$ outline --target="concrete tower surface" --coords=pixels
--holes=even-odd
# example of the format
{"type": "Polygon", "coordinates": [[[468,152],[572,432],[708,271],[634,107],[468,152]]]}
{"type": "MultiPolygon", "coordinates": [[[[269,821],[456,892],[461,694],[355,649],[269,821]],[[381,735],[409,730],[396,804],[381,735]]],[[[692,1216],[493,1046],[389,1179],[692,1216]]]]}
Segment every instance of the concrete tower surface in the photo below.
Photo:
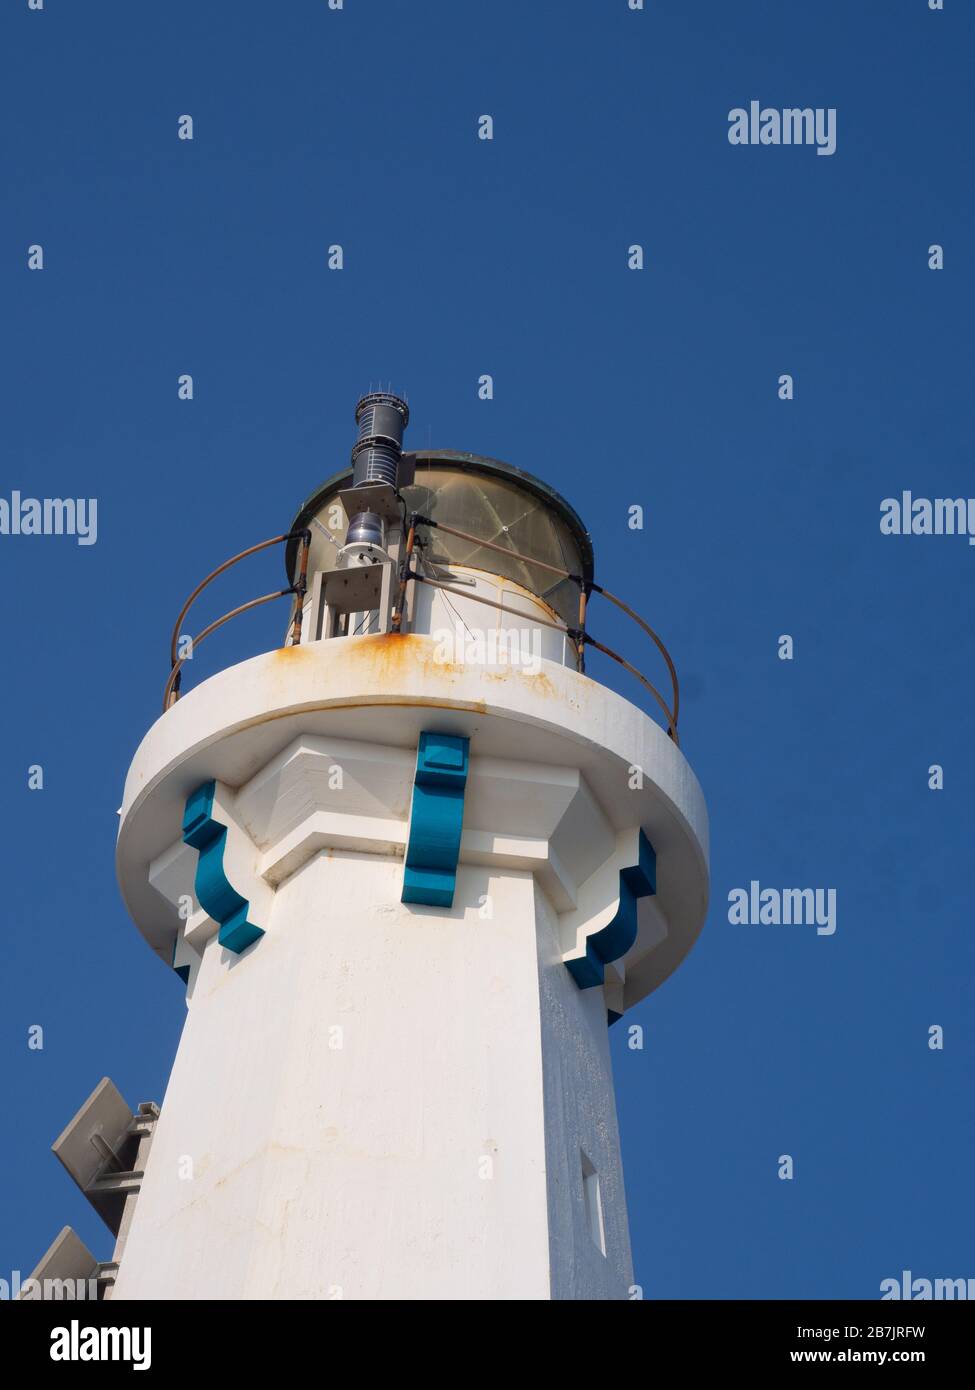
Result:
{"type": "Polygon", "coordinates": [[[602,645],[588,628],[587,603],[596,586],[590,540],[576,513],[541,481],[497,461],[452,452],[402,453],[408,407],[387,392],[360,401],[352,467],[317,489],[283,541],[293,608],[285,645],[219,672],[182,694],[184,609],[177,624],[165,709],[137,749],[126,780],[116,853],[122,896],[150,947],[186,981],[188,1015],[121,1248],[114,1299],[627,1299],[633,1280],[607,1028],[676,969],[701,929],[707,902],[707,821],[701,790],[677,743],[677,698],[648,697],[667,727],[583,672],[586,648],[602,645]]]}

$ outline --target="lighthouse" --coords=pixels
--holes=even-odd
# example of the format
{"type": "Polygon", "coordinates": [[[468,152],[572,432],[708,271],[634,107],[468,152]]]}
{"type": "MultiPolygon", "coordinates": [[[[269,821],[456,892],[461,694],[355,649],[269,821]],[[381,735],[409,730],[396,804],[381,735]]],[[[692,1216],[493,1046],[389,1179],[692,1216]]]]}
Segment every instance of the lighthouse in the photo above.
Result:
{"type": "Polygon", "coordinates": [[[161,711],[130,762],[120,813],[116,863],[123,899],[146,943],[186,986],[186,1023],[161,1105],[143,1109],[145,1139],[116,1249],[113,1299],[603,1300],[632,1298],[634,1283],[608,1031],[679,966],[701,929],[708,899],[707,817],[701,789],[679,746],[677,674],[654,628],[597,583],[592,542],[583,521],[547,480],[500,461],[452,450],[406,451],[409,407],[389,391],[360,400],[351,463],[318,487],[280,534],[243,551],[241,563],[275,546],[285,562],[281,586],[226,616],[277,597],[290,604],[281,645],[193,683],[193,653],[224,619],[194,634],[191,603],[177,617],[161,711]],[[632,617],[657,679],[602,640],[595,608],[608,600],[632,617]],[[632,698],[625,698],[585,670],[595,649],[620,663],[632,698]]]}

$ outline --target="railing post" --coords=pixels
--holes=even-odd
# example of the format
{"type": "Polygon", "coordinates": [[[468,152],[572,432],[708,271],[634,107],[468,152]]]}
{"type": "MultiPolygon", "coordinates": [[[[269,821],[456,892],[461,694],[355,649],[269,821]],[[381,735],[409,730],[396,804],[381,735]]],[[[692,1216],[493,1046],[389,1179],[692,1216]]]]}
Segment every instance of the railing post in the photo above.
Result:
{"type": "Polygon", "coordinates": [[[406,599],[406,588],[410,576],[412,556],[415,544],[416,527],[420,518],[417,513],[412,513],[410,517],[405,549],[399,572],[399,587],[395,605],[391,620],[391,632],[400,633],[402,629],[402,617],[406,599]]]}
{"type": "Polygon", "coordinates": [[[577,666],[579,673],[585,674],[585,631],[588,591],[585,583],[580,583],[579,590],[578,622],[579,636],[576,644],[577,666]]]}
{"type": "Polygon", "coordinates": [[[291,637],[291,645],[300,645],[301,639],[304,601],[307,589],[307,574],[311,537],[311,530],[306,530],[301,535],[299,556],[298,575],[294,585],[295,597],[295,611],[291,637]]]}

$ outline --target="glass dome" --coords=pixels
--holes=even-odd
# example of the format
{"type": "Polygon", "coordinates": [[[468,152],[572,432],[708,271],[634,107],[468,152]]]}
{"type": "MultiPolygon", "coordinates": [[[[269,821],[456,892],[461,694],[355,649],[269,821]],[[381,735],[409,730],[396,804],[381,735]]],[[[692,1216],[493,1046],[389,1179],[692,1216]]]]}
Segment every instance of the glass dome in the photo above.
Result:
{"type": "MultiPolygon", "coordinates": [[[[475,537],[477,541],[463,540],[433,527],[424,533],[426,561],[443,566],[461,566],[508,578],[547,603],[570,627],[578,621],[579,585],[561,577],[532,562],[557,566],[590,582],[594,576],[592,542],[579,516],[563,498],[538,479],[503,462],[476,455],[443,450],[403,455],[402,478],[414,473],[412,483],[400,487],[407,517],[412,511],[475,537]],[[510,549],[510,557],[484,545],[480,541],[510,549]]],[[[304,504],[293,523],[293,531],[312,527],[309,572],[333,570],[348,520],[338,494],[351,483],[351,470],[343,470],[324,483],[304,504]]],[[[298,542],[291,541],[287,550],[288,574],[293,577],[298,542]]]]}

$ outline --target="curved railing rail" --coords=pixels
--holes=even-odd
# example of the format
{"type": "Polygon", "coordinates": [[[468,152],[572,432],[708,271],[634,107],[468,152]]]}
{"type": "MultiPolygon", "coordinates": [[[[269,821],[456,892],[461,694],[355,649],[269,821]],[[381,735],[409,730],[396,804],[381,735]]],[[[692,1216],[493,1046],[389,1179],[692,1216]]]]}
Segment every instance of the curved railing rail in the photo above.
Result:
{"type": "Polygon", "coordinates": [[[189,657],[178,655],[183,637],[183,624],[194,602],[210,583],[240,561],[267,548],[297,538],[300,543],[298,561],[298,576],[295,583],[287,588],[264,595],[238,606],[206,626],[196,637],[190,639],[190,648],[193,653],[205,638],[232,618],[246,611],[278,598],[293,594],[296,598],[290,636],[291,646],[300,643],[302,606],[307,584],[307,566],[311,534],[308,529],[272,537],[240,552],[218,566],[193,590],[183,605],[174,625],[170,643],[170,672],[163,695],[163,711],[167,710],[179,699],[183,666],[189,657]]]}
{"type": "MultiPolygon", "coordinates": [[[[617,662],[645,686],[665,717],[668,734],[678,746],[679,684],[675,665],[661,638],[628,604],[592,580],[416,513],[409,518],[406,543],[400,567],[398,591],[393,608],[392,631],[400,632],[409,583],[421,583],[471,601],[509,612],[499,602],[455,587],[419,572],[413,564],[418,544],[417,528],[433,528],[574,582],[579,588],[578,625],[543,620],[531,614],[533,623],[565,634],[575,646],[577,669],[585,671],[585,647],[590,646],[617,662]],[[666,665],[671,682],[671,704],[637,667],[586,630],[589,600],[593,593],[605,598],[636,623],[656,646],[666,665]]],[[[189,595],[176,620],[170,642],[170,671],[164,692],[163,710],[170,708],[180,697],[182,669],[188,657],[179,655],[182,627],[194,602],[209,584],[239,561],[275,545],[295,539],[300,540],[295,584],[243,603],[208,625],[190,643],[193,652],[206,637],[237,615],[278,598],[293,595],[295,600],[288,644],[300,644],[311,532],[303,530],[272,537],[235,555],[212,571],[189,595]]]]}
{"type": "Polygon", "coordinates": [[[568,570],[520,553],[416,513],[410,519],[406,551],[401,572],[398,611],[394,616],[394,629],[398,626],[405,600],[405,586],[413,580],[444,590],[464,599],[478,601],[501,610],[502,604],[457,589],[418,573],[412,566],[412,556],[415,549],[417,527],[433,527],[458,538],[568,579],[579,587],[579,617],[578,626],[532,619],[540,625],[562,632],[572,640],[576,647],[577,669],[585,670],[585,646],[591,646],[608,656],[637,678],[654,698],[665,717],[669,736],[679,746],[677,726],[679,711],[679,681],[673,660],[659,635],[628,605],[600,585],[568,570]],[[672,706],[640,671],[617,652],[599,641],[586,631],[588,600],[591,593],[598,594],[612,603],[635,622],[650,637],[665,661],[671,681],[672,706]]]}

